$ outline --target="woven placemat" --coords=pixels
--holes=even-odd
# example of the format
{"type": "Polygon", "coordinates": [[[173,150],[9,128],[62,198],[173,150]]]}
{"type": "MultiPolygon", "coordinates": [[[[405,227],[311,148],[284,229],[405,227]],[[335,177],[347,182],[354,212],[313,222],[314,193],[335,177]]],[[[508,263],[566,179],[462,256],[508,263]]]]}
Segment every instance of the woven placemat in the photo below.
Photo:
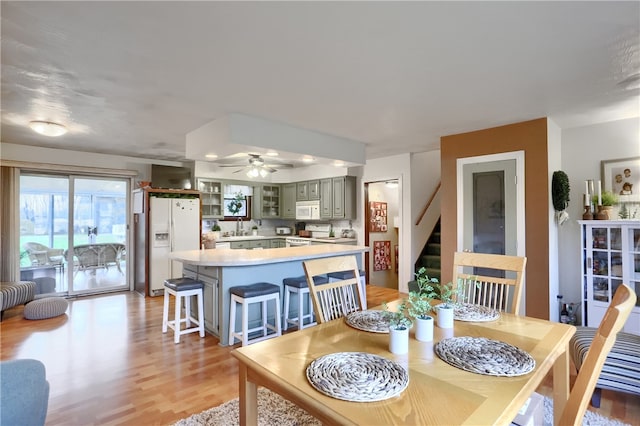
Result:
{"type": "Polygon", "coordinates": [[[341,352],[326,355],[316,359],[307,367],[306,374],[311,385],[320,392],[336,399],[359,402],[370,402],[384,400],[400,394],[408,385],[409,379],[408,372],[398,363],[377,355],[360,352],[341,352]]]}
{"type": "Polygon", "coordinates": [[[500,317],[500,312],[494,309],[483,306],[466,303],[460,303],[454,309],[454,320],[473,322],[486,322],[498,320],[500,317]]]}
{"type": "Polygon", "coordinates": [[[350,313],[346,317],[347,324],[354,328],[365,331],[380,333],[389,333],[390,322],[385,316],[385,312],[380,310],[365,310],[363,311],[358,311],[350,313]]]}
{"type": "Polygon", "coordinates": [[[502,376],[519,376],[531,372],[535,367],[535,360],[526,352],[508,343],[480,337],[453,337],[438,342],[435,346],[435,351],[438,356],[447,363],[463,370],[485,375],[502,376]]]}

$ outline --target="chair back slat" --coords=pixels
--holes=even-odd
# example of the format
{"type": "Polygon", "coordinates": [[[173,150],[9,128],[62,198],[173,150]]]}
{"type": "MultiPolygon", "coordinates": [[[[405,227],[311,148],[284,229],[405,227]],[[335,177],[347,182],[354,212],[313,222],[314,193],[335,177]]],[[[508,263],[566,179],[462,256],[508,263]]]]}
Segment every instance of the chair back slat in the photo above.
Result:
{"type": "Polygon", "coordinates": [[[303,262],[306,277],[318,322],[322,323],[346,316],[350,313],[362,309],[362,297],[359,284],[360,278],[356,258],[352,255],[309,260],[303,262]],[[336,272],[344,272],[347,271],[352,272],[352,278],[316,285],[312,277],[336,272]]]}
{"type": "Polygon", "coordinates": [[[456,286],[464,286],[460,292],[467,303],[481,305],[501,311],[509,311],[518,315],[527,257],[465,252],[455,252],[454,257],[453,279],[456,286]],[[505,277],[495,277],[470,273],[463,268],[481,268],[485,270],[490,269],[500,273],[504,273],[505,277]]]}
{"type": "Polygon", "coordinates": [[[634,291],[625,284],[620,284],[601,322],[581,367],[558,424],[565,425],[582,425],[582,420],[591,396],[594,390],[606,359],[615,342],[617,333],[621,330],[635,305],[637,297],[634,291]]]}

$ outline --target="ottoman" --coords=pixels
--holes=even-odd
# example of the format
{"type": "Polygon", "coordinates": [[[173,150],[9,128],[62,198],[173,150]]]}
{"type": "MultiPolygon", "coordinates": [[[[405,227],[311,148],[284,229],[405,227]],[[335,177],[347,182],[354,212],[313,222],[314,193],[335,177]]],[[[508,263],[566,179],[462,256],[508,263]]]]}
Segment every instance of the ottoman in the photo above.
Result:
{"type": "Polygon", "coordinates": [[[36,291],[36,283],[29,281],[21,281],[17,282],[0,282],[0,301],[1,309],[0,320],[4,312],[4,311],[15,306],[28,303],[34,299],[36,291]]]}
{"type": "Polygon", "coordinates": [[[49,297],[47,298],[37,299],[25,305],[24,312],[25,319],[34,320],[45,319],[55,317],[64,314],[68,308],[68,304],[67,300],[61,297],[49,297]]]}

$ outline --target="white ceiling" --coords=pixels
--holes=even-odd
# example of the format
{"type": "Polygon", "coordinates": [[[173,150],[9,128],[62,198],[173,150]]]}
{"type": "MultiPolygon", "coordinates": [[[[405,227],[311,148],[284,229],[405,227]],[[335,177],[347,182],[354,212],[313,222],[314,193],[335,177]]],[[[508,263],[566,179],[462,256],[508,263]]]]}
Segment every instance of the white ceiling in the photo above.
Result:
{"type": "Polygon", "coordinates": [[[367,158],[437,149],[442,136],[548,116],[563,128],[640,116],[640,2],[193,2],[1,2],[2,62],[2,142],[171,160],[185,160],[185,134],[231,113],[243,113],[365,143],[367,158]],[[71,132],[55,139],[34,134],[25,124],[37,118],[65,123],[71,132]]]}

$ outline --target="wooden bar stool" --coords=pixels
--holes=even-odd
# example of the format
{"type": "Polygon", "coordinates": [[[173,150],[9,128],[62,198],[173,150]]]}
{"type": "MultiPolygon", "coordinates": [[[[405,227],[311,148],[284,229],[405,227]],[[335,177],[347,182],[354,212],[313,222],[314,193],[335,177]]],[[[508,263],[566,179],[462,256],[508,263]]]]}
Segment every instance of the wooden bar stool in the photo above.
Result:
{"type": "MultiPolygon", "coordinates": [[[[284,315],[283,328],[286,332],[289,324],[297,326],[299,330],[317,324],[313,319],[313,304],[309,297],[309,288],[307,283],[306,276],[304,276],[286,278],[283,280],[284,290],[284,315]],[[290,298],[293,293],[297,294],[297,300],[298,308],[296,317],[290,317],[289,312],[290,298]],[[304,314],[304,302],[306,298],[308,301],[309,310],[308,314],[304,314]],[[309,323],[305,325],[304,323],[305,319],[309,319],[309,323]]],[[[327,276],[317,276],[313,278],[315,284],[324,284],[328,282],[327,276]]]]}
{"type": "Polygon", "coordinates": [[[243,286],[238,286],[229,288],[231,296],[229,328],[229,345],[233,345],[236,338],[242,342],[242,346],[246,346],[253,343],[275,337],[281,336],[280,288],[276,285],[264,282],[243,286]],[[261,324],[249,330],[249,305],[253,303],[260,303],[261,307],[261,324]],[[275,324],[271,325],[268,320],[267,309],[269,301],[274,301],[275,305],[275,324]],[[236,304],[241,304],[241,330],[237,332],[235,328],[236,320],[236,304]],[[258,331],[262,331],[262,336],[249,339],[249,334],[258,331]],[[268,335],[269,329],[275,332],[268,335]]]}
{"type": "Polygon", "coordinates": [[[164,283],[164,302],[162,332],[166,334],[168,327],[174,329],[174,343],[178,344],[181,335],[199,331],[200,337],[205,337],[204,321],[203,294],[203,283],[190,278],[178,278],[174,279],[167,279],[164,283]],[[169,321],[169,299],[171,295],[175,296],[175,315],[174,320],[169,321]],[[198,319],[194,318],[191,314],[191,296],[197,296],[197,303],[198,319]],[[182,300],[184,297],[185,317],[181,317],[182,300]],[[184,321],[186,328],[181,331],[181,325],[184,321]],[[197,327],[191,327],[191,322],[196,323],[197,327]]]}
{"type": "MultiPolygon", "coordinates": [[[[366,279],[364,270],[359,270],[360,280],[359,290],[362,303],[362,310],[367,310],[366,289],[366,279]]],[[[329,282],[341,281],[346,279],[353,278],[353,271],[343,271],[341,272],[333,272],[328,274],[329,282]]]]}

